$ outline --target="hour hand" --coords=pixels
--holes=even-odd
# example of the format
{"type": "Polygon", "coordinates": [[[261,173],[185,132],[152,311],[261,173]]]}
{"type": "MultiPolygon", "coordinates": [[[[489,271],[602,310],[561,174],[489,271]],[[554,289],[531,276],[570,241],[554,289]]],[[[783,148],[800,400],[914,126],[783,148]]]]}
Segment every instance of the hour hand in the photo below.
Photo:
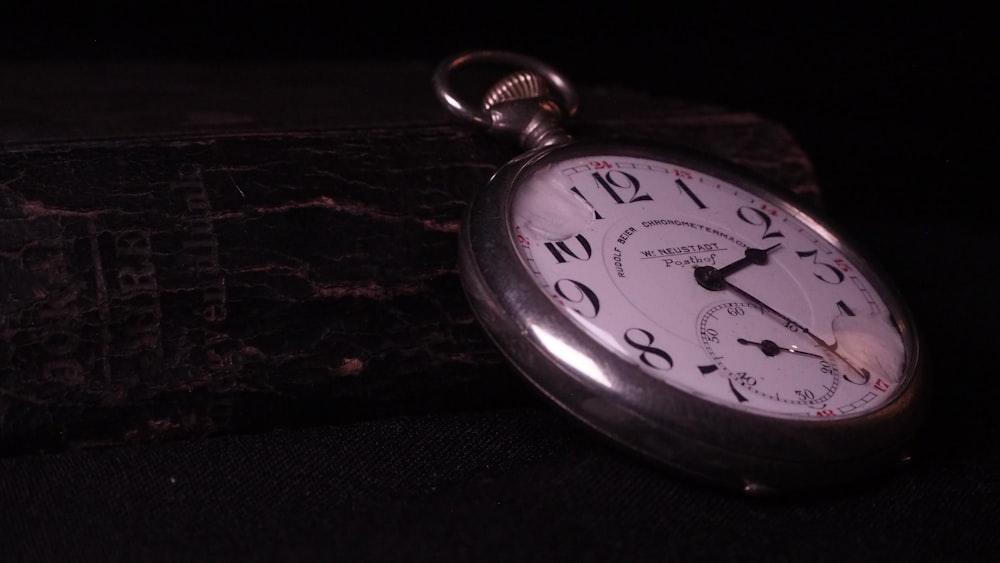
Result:
{"type": "Polygon", "coordinates": [[[781,245],[779,243],[765,249],[747,248],[744,253],[744,257],[721,268],[716,268],[712,266],[703,266],[695,268],[694,273],[695,281],[704,288],[713,291],[719,291],[727,286],[726,281],[727,276],[740,270],[749,265],[766,265],[769,253],[781,245]]]}

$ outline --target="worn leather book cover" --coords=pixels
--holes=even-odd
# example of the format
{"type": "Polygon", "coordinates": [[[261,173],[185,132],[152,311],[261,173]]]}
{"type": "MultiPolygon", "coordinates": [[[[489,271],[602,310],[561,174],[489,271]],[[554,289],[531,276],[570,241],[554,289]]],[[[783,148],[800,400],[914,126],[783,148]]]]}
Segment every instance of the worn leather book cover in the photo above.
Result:
{"type": "MultiPolygon", "coordinates": [[[[457,237],[468,199],[517,150],[452,117],[433,99],[430,68],[420,63],[316,63],[279,64],[25,63],[0,70],[4,83],[17,86],[0,100],[0,448],[2,454],[198,437],[529,400],[530,393],[477,326],[463,294],[456,267],[457,237]]],[[[582,106],[578,137],[628,137],[684,144],[734,160],[818,205],[819,201],[810,161],[782,125],[753,114],[593,85],[580,85],[582,106]]]]}

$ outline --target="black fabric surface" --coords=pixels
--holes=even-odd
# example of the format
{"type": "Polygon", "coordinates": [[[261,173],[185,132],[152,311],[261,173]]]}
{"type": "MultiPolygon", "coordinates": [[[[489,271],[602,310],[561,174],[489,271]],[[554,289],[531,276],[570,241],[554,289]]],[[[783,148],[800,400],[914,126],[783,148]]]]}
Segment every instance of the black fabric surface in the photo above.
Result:
{"type": "Polygon", "coordinates": [[[925,12],[884,8],[824,13],[682,7],[657,19],[642,7],[617,6],[613,12],[540,10],[538,20],[510,31],[524,12],[488,7],[491,18],[464,11],[401,13],[373,7],[347,9],[327,19],[312,5],[233,7],[220,4],[193,8],[86,8],[73,13],[16,6],[4,17],[0,43],[7,58],[25,59],[234,57],[244,60],[309,57],[437,57],[472,47],[513,48],[551,60],[582,81],[612,83],[760,112],[788,126],[813,160],[831,211],[881,261],[914,309],[931,361],[935,384],[930,415],[916,442],[911,464],[857,489],[812,499],[769,501],[744,498],[686,482],[594,441],[526,391],[474,410],[381,418],[352,424],[163,444],[0,459],[0,561],[996,561],[1000,556],[1000,430],[995,414],[998,385],[994,326],[1000,317],[996,191],[990,176],[996,150],[991,15],[960,2],[925,12]]]}
{"type": "Polygon", "coordinates": [[[919,461],[893,477],[835,498],[793,502],[763,502],[700,489],[593,443],[547,409],[521,408],[418,417],[143,448],[70,453],[56,459],[26,458],[1,461],[5,561],[276,561],[495,561],[736,561],[873,560],[989,561],[997,542],[986,526],[996,520],[998,486],[994,464],[936,457],[919,461]]]}

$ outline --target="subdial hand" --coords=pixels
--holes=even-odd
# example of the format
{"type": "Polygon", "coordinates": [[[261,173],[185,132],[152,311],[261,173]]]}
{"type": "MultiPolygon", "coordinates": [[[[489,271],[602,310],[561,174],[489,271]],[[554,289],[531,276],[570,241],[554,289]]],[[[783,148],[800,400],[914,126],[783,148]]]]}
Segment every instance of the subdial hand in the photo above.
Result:
{"type": "Polygon", "coordinates": [[[718,269],[712,266],[704,266],[695,268],[694,275],[697,282],[704,288],[713,291],[718,291],[726,287],[726,276],[736,272],[751,264],[758,265],[763,265],[767,263],[768,254],[781,245],[779,243],[765,249],[749,248],[745,250],[744,257],[718,269]]]}
{"type": "Polygon", "coordinates": [[[751,341],[743,338],[738,338],[737,342],[744,345],[752,345],[758,347],[767,357],[773,357],[782,352],[787,352],[793,354],[806,356],[823,359],[823,356],[816,354],[799,350],[792,347],[783,347],[768,339],[758,342],[751,341]]]}
{"type": "Polygon", "coordinates": [[[868,370],[857,367],[841,354],[837,352],[835,345],[830,345],[810,331],[808,328],[796,322],[765,303],[759,299],[733,284],[727,280],[723,280],[726,286],[751,301],[788,323],[789,326],[794,325],[803,333],[810,337],[815,343],[838,357],[860,377],[860,380],[853,379],[846,374],[843,375],[848,381],[858,384],[866,384],[870,378],[870,374],[868,370]]]}

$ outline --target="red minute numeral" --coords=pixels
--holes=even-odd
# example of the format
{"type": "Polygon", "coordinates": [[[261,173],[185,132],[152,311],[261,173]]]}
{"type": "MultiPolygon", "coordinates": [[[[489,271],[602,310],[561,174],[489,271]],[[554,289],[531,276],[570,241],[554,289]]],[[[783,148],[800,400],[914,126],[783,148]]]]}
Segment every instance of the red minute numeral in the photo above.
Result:
{"type": "Polygon", "coordinates": [[[592,161],[590,164],[593,169],[603,169],[612,168],[612,166],[609,162],[605,161],[592,161]]]}
{"type": "Polygon", "coordinates": [[[880,378],[878,378],[875,382],[873,386],[878,391],[883,391],[881,392],[887,391],[889,387],[888,383],[880,378]]]}
{"type": "Polygon", "coordinates": [[[766,204],[761,204],[760,209],[765,212],[772,216],[776,216],[778,211],[774,208],[766,204]]]}
{"type": "Polygon", "coordinates": [[[516,227],[515,232],[516,230],[516,240],[523,246],[528,247],[531,243],[529,239],[521,233],[520,227],[516,227]]]}
{"type": "Polygon", "coordinates": [[[829,416],[833,416],[836,414],[834,410],[829,409],[826,409],[822,410],[816,411],[816,416],[824,417],[829,416]]]}
{"type": "Polygon", "coordinates": [[[833,261],[837,267],[839,267],[842,271],[846,272],[850,272],[852,268],[843,258],[835,258],[833,261]]]}
{"type": "Polygon", "coordinates": [[[674,169],[674,172],[677,177],[684,179],[693,179],[693,174],[688,171],[679,169],[674,169]]]}

